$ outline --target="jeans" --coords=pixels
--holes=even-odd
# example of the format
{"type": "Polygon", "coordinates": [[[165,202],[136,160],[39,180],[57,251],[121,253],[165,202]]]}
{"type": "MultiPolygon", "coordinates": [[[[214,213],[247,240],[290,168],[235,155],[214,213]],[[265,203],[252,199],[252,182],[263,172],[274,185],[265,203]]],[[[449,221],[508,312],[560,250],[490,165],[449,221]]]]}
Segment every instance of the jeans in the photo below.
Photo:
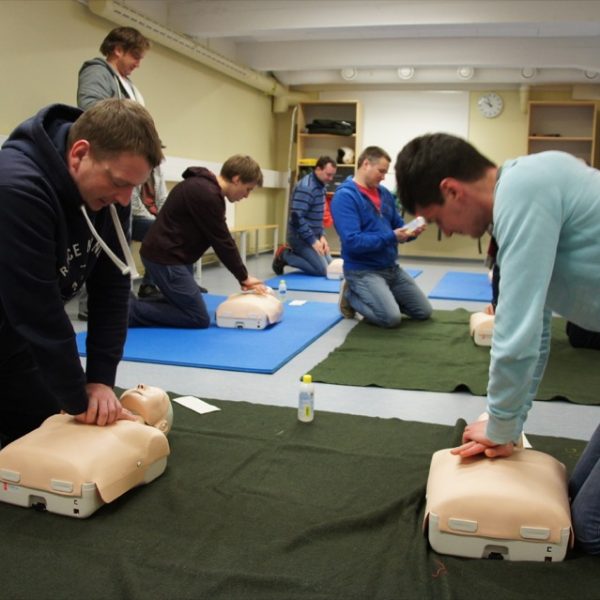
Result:
{"type": "Polygon", "coordinates": [[[179,328],[208,328],[210,324],[210,318],[201,292],[194,278],[192,265],[161,265],[142,258],[146,270],[150,274],[163,295],[165,299],[138,299],[134,297],[130,297],[129,314],[129,327],[152,327],[157,326],[179,328]]]}
{"type": "Polygon", "coordinates": [[[427,298],[417,285],[412,277],[397,265],[392,267],[379,270],[345,270],[344,275],[346,282],[346,298],[354,310],[361,314],[369,323],[386,328],[393,328],[400,325],[403,314],[417,320],[426,320],[432,315],[432,307],[427,298]]]}
{"type": "MultiPolygon", "coordinates": [[[[133,241],[143,242],[144,238],[152,224],[154,223],[154,219],[132,216],[132,229],[131,236],[133,241]]],[[[142,285],[155,285],[153,279],[146,268],[141,284],[142,285]]]]}
{"type": "Polygon", "coordinates": [[[581,456],[574,469],[569,484],[569,492],[571,500],[571,513],[576,542],[581,549],[590,554],[600,554],[600,426],[598,426],[581,456]]]}
{"type": "Polygon", "coordinates": [[[326,276],[327,272],[327,267],[333,258],[328,254],[324,256],[318,254],[314,248],[293,232],[288,232],[287,241],[291,248],[284,251],[283,258],[286,264],[296,268],[309,275],[320,276],[326,276]]]}

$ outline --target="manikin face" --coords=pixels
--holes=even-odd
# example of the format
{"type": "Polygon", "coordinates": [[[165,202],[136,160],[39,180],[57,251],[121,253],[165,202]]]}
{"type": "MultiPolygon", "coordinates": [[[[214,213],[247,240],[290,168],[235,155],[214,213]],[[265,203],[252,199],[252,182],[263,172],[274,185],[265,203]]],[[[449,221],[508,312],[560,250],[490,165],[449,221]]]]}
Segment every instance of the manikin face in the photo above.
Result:
{"type": "Polygon", "coordinates": [[[144,53],[137,51],[124,51],[121,47],[117,46],[115,49],[113,54],[109,57],[108,62],[114,67],[115,67],[119,74],[124,77],[129,77],[134,70],[139,67],[141,62],[144,57],[144,53]]]}
{"type": "Polygon", "coordinates": [[[256,182],[247,182],[245,183],[241,181],[239,176],[235,175],[232,179],[226,183],[226,187],[224,193],[228,200],[233,203],[248,197],[251,192],[253,191],[256,186],[256,182]]]}
{"type": "Polygon", "coordinates": [[[336,171],[336,166],[331,163],[327,163],[322,169],[317,167],[314,172],[316,177],[321,183],[325,184],[330,183],[333,179],[335,175],[336,171]]]}
{"type": "Polygon", "coordinates": [[[384,180],[388,172],[389,162],[386,158],[382,157],[376,162],[365,161],[363,164],[363,174],[365,183],[367,188],[375,188],[384,180]]]}
{"type": "Polygon", "coordinates": [[[89,142],[85,140],[78,140],[73,145],[67,156],[69,171],[74,180],[85,203],[92,211],[96,212],[111,204],[117,203],[123,206],[128,205],[134,187],[143,183],[148,179],[151,171],[150,166],[145,158],[139,155],[130,153],[122,153],[113,157],[101,160],[97,160],[91,155],[89,142]]]}

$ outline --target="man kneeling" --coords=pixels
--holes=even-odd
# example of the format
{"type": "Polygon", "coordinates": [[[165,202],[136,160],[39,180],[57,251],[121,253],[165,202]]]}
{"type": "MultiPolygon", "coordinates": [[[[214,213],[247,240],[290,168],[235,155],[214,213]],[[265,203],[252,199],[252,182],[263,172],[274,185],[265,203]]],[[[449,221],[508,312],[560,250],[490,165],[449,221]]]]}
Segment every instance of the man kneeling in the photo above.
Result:
{"type": "Polygon", "coordinates": [[[249,275],[226,223],[225,197],[232,203],[247,197],[256,186],[262,184],[262,174],[259,166],[250,156],[234,155],[223,164],[219,176],[202,167],[190,167],[183,174],[183,181],[174,187],[143,241],[140,252],[143,263],[165,298],[142,300],[131,297],[130,303],[129,327],[148,327],[155,326],[185,328],[209,328],[210,318],[201,291],[194,278],[192,266],[211,246],[221,261],[239,282],[242,290],[267,291],[262,281],[249,275]]]}

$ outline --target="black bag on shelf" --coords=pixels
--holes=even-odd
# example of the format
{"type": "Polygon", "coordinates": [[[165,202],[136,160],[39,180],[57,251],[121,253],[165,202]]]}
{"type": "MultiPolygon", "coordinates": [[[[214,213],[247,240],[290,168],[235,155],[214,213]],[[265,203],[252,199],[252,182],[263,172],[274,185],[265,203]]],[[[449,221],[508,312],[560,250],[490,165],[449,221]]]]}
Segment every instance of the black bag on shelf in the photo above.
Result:
{"type": "Polygon", "coordinates": [[[355,133],[355,122],[342,120],[320,119],[314,119],[311,123],[306,125],[308,132],[312,134],[329,134],[349,136],[355,133]]]}

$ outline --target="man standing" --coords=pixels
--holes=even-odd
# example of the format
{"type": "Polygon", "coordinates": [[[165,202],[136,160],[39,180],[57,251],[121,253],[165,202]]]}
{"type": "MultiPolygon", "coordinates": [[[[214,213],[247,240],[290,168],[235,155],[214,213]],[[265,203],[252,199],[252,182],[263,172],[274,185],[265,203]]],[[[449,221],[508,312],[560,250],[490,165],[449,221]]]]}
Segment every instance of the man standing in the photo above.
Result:
{"type": "MultiPolygon", "coordinates": [[[[139,67],[143,58],[150,47],[150,42],[136,29],[129,27],[119,27],[110,31],[101,44],[100,51],[105,58],[95,58],[84,62],[80,69],[78,79],[77,102],[79,107],[86,110],[100,100],[111,98],[130,99],[144,105],[144,98],[130,78],[133,71],[139,67]]],[[[141,234],[147,230],[147,223],[139,218],[140,211],[133,212],[135,196],[132,200],[132,227],[127,228],[128,235],[137,241],[142,241],[141,234]]],[[[163,202],[167,192],[157,185],[150,185],[144,189],[136,188],[133,196],[144,194],[147,199],[158,204],[163,202]],[[157,193],[153,199],[147,197],[148,190],[157,193]],[[165,192],[162,198],[158,195],[163,191],[165,192]]],[[[153,297],[159,295],[158,290],[146,273],[137,293],[142,297],[153,297]]],[[[87,320],[87,294],[83,289],[79,302],[79,319],[87,320]]],[[[148,183],[164,181],[161,171],[161,166],[156,166],[148,183]]]]}
{"type": "Polygon", "coordinates": [[[146,180],[152,168],[162,160],[160,141],[151,117],[143,107],[130,101],[105,100],[82,115],[80,110],[61,105],[47,107],[15,129],[3,146],[0,156],[0,385],[3,391],[0,403],[0,437],[2,445],[36,428],[47,416],[64,410],[83,422],[104,425],[126,417],[112,389],[126,334],[128,297],[130,288],[127,265],[122,260],[128,248],[113,205],[127,206],[133,188],[146,180]],[[89,320],[86,373],[82,368],[71,323],[63,305],[87,282],[89,291],[89,320]]]}
{"type": "Polygon", "coordinates": [[[430,318],[432,310],[430,303],[411,277],[397,263],[398,245],[416,238],[422,231],[424,227],[408,232],[397,209],[392,195],[381,183],[387,174],[391,158],[382,148],[371,146],[365,149],[359,157],[355,176],[346,180],[335,193],[331,205],[334,224],[341,240],[341,251],[344,262],[344,282],[340,296],[340,309],[345,318],[353,318],[356,312],[360,313],[367,322],[382,327],[391,328],[399,326],[403,313],[414,319],[423,320],[430,318]]]}
{"type": "Polygon", "coordinates": [[[211,322],[202,294],[195,281],[191,267],[211,246],[219,258],[239,282],[242,289],[266,292],[264,284],[258,279],[249,275],[227,226],[225,200],[236,202],[246,198],[257,185],[262,185],[262,173],[259,165],[250,156],[234,155],[223,164],[219,176],[202,167],[190,167],[183,174],[183,180],[172,189],[155,222],[142,243],[140,254],[145,267],[150,273],[163,295],[164,299],[131,299],[129,322],[131,327],[155,326],[189,328],[207,328],[211,322]]]}
{"type": "MultiPolygon", "coordinates": [[[[509,456],[521,432],[542,378],[550,348],[551,322],[553,310],[580,327],[600,333],[600,173],[569,154],[554,151],[535,154],[508,161],[499,169],[465,140],[446,134],[433,134],[414,139],[403,148],[397,157],[396,174],[400,199],[406,208],[437,224],[446,235],[460,233],[476,238],[490,230],[498,245],[497,261],[501,274],[492,345],[487,396],[489,421],[469,424],[463,433],[463,445],[453,451],[463,457],[483,453],[491,457],[509,456]]],[[[570,482],[573,523],[577,541],[588,552],[600,554],[600,431],[598,427],[575,469],[570,482]]]]}
{"type": "MultiPolygon", "coordinates": [[[[133,241],[143,242],[149,229],[154,223],[158,212],[166,200],[168,192],[162,169],[160,165],[154,168],[148,180],[141,186],[134,188],[131,199],[131,237],[133,241]]],[[[160,296],[160,292],[154,283],[149,272],[145,271],[138,290],[138,298],[156,298],[160,296]]]]}
{"type": "Polygon", "coordinates": [[[312,173],[307,174],[298,182],[293,191],[291,208],[287,234],[287,242],[289,247],[281,246],[277,251],[272,265],[274,272],[278,275],[282,275],[286,265],[294,267],[310,275],[325,276],[327,272],[327,267],[331,260],[329,246],[323,232],[323,222],[326,188],[326,184],[332,181],[336,172],[336,162],[328,156],[320,156],[312,173]]]}
{"type": "Polygon", "coordinates": [[[120,27],[112,30],[103,41],[100,47],[101,52],[105,58],[95,58],[84,62],[79,72],[77,96],[77,102],[79,107],[86,110],[100,100],[108,98],[128,98],[144,105],[143,97],[130,78],[131,73],[139,66],[150,46],[149,41],[139,32],[135,29],[130,27],[120,27]]]}

